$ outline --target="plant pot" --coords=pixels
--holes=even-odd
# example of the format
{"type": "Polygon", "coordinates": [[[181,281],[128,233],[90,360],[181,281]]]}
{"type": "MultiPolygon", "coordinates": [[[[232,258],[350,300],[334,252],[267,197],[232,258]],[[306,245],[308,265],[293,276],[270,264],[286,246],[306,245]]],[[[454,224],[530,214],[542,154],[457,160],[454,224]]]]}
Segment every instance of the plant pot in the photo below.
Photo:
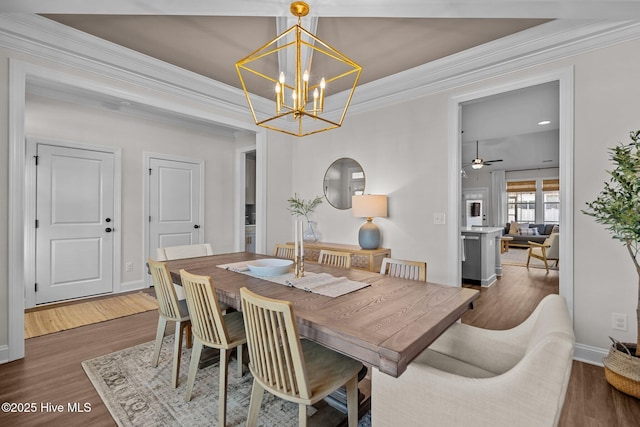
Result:
{"type": "Polygon", "coordinates": [[[640,399],[640,357],[635,356],[636,344],[628,343],[621,343],[612,339],[614,342],[611,347],[607,356],[602,360],[605,368],[605,376],[609,384],[618,390],[635,398],[640,399]]]}

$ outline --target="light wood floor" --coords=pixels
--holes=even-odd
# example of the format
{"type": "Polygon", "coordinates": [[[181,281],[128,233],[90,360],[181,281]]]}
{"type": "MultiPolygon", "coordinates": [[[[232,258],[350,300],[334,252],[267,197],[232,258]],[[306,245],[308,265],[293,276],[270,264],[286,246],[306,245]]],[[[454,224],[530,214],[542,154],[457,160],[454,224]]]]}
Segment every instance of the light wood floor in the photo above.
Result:
{"type": "MultiPolygon", "coordinates": [[[[32,414],[11,414],[0,412],[0,425],[7,426],[63,425],[68,426],[116,426],[81,367],[81,361],[153,340],[157,321],[157,312],[147,312],[131,316],[32,339],[26,340],[26,358],[0,366],[0,402],[25,403],[36,403],[38,411],[32,414]],[[71,414],[67,412],[66,407],[68,402],[91,403],[91,412],[71,414]],[[42,412],[41,405],[48,403],[65,405],[64,413],[42,412]]],[[[494,286],[482,290],[475,309],[464,315],[463,322],[485,328],[500,329],[509,328],[521,322],[545,295],[558,292],[558,273],[552,271],[547,275],[544,270],[510,266],[504,266],[504,276],[494,286]]],[[[637,426],[640,418],[640,402],[617,391],[605,382],[603,368],[575,361],[560,425],[566,427],[590,426],[615,427],[637,426]]]]}

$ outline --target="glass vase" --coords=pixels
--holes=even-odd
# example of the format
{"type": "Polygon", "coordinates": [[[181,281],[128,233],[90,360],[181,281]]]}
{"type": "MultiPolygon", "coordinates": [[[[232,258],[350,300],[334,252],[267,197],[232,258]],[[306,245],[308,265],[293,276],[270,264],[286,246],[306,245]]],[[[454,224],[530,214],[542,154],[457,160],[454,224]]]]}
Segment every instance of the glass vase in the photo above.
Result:
{"type": "Polygon", "coordinates": [[[303,233],[303,240],[306,242],[314,243],[320,241],[320,234],[317,229],[317,224],[313,221],[309,220],[308,222],[307,220],[307,227],[303,233]]]}

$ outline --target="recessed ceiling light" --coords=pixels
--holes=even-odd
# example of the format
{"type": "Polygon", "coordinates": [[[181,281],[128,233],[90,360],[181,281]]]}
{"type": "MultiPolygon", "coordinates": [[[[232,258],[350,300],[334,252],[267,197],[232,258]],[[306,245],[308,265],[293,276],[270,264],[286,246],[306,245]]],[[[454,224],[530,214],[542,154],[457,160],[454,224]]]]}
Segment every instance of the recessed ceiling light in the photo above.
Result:
{"type": "Polygon", "coordinates": [[[552,122],[548,120],[544,120],[539,122],[538,121],[538,125],[547,125],[551,123],[552,122]]]}

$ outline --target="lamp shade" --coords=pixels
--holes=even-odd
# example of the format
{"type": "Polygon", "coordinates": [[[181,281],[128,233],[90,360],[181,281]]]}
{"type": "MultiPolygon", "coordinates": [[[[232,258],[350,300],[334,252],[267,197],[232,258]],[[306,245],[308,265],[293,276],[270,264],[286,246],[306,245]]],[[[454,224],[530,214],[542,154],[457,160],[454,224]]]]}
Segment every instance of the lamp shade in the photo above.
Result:
{"type": "Polygon", "coordinates": [[[352,196],[352,212],[354,217],[372,218],[375,217],[387,217],[387,195],[359,195],[357,196],[352,196]]]}

